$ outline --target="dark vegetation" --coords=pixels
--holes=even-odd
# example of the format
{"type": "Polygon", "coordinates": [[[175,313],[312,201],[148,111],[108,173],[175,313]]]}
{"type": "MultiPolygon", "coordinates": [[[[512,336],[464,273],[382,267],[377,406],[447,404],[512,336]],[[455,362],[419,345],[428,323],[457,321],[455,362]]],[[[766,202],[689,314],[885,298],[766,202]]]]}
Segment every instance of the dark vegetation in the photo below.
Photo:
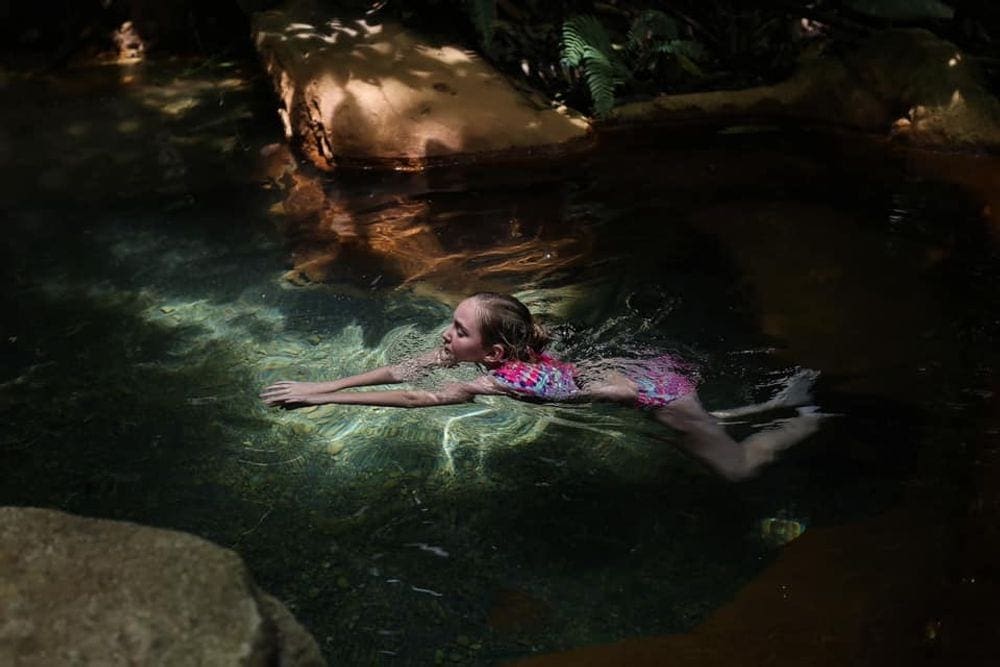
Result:
{"type": "Polygon", "coordinates": [[[425,29],[434,27],[437,14],[459,15],[465,20],[464,34],[474,36],[474,45],[504,71],[527,79],[531,85],[575,107],[605,114],[614,104],[659,93],[738,88],[776,81],[788,76],[807,50],[849,49],[878,30],[890,27],[922,27],[954,42],[979,62],[995,89],[1000,77],[1000,5],[990,0],[957,0],[945,3],[932,0],[776,0],[748,3],[732,0],[679,0],[668,2],[629,0],[543,2],[539,0],[424,0],[414,3],[386,3],[383,12],[394,12],[405,22],[421,21],[425,29]]]}
{"type": "Polygon", "coordinates": [[[32,3],[0,0],[0,37],[4,59],[14,56],[29,56],[33,65],[39,55],[47,68],[60,67],[77,60],[116,52],[123,49],[115,36],[126,22],[131,23],[132,32],[142,37],[143,50],[149,53],[218,56],[251,51],[249,15],[244,9],[255,9],[255,3],[241,0],[44,0],[32,3]]]}
{"type": "MultiPolygon", "coordinates": [[[[738,88],[776,81],[788,76],[804,53],[823,49],[846,50],[881,28],[902,26],[926,28],[955,43],[977,62],[995,91],[1000,80],[1000,2],[983,0],[775,0],[746,3],[736,0],[678,0],[664,3],[647,0],[348,0],[316,0],[329,7],[331,15],[366,15],[369,20],[398,20],[421,31],[475,47],[503,71],[558,100],[601,116],[619,102],[647,97],[657,93],[738,88]]],[[[39,3],[0,2],[0,35],[7,50],[44,52],[49,66],[58,66],[80,56],[121,49],[119,29],[128,20],[146,51],[216,55],[250,51],[248,13],[281,4],[272,0],[88,0],[51,0],[39,3]]]]}

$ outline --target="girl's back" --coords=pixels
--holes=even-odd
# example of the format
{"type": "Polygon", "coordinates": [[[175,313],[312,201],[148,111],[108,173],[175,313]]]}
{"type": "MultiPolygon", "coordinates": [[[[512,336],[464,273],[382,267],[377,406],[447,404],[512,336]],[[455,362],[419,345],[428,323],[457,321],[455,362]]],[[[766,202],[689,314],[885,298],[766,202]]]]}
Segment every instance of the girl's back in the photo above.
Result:
{"type": "Polygon", "coordinates": [[[574,364],[558,360],[546,354],[540,354],[535,362],[509,361],[488,371],[493,380],[504,389],[520,398],[544,401],[605,400],[634,404],[649,408],[661,407],[694,391],[696,383],[692,366],[667,355],[646,360],[616,359],[587,361],[574,364]]]}

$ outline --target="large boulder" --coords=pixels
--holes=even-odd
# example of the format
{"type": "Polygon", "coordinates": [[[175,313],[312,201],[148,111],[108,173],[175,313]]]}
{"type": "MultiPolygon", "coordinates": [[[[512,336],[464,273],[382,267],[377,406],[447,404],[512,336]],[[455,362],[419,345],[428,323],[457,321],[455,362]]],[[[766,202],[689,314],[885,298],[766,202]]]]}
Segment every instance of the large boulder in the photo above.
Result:
{"type": "Polygon", "coordinates": [[[241,559],[235,553],[188,534],[113,521],[83,518],[51,510],[0,507],[0,665],[112,664],[171,665],[325,665],[315,641],[278,601],[256,589],[241,559]]]}
{"type": "Polygon", "coordinates": [[[555,109],[537,97],[519,90],[473,52],[453,46],[434,44],[392,23],[370,23],[363,19],[347,19],[319,12],[309,0],[292,0],[273,10],[254,14],[252,28],[256,46],[281,100],[280,112],[289,141],[318,167],[327,171],[337,164],[385,165],[397,168],[416,167],[463,157],[477,160],[559,154],[577,149],[590,134],[587,121],[563,108],[555,109]]]}

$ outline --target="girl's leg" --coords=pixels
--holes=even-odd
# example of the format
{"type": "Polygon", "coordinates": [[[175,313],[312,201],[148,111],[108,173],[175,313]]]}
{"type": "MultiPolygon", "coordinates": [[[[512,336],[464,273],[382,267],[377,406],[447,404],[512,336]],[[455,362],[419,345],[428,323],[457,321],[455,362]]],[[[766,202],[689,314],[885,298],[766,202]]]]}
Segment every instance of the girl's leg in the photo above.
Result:
{"type": "Polygon", "coordinates": [[[821,416],[816,414],[805,414],[786,420],[781,428],[760,432],[738,443],[729,436],[714,417],[704,410],[696,394],[690,394],[654,411],[653,415],[659,421],[682,432],[680,447],[726,479],[732,481],[741,481],[754,476],[781,451],[796,444],[817,430],[821,416]]]}

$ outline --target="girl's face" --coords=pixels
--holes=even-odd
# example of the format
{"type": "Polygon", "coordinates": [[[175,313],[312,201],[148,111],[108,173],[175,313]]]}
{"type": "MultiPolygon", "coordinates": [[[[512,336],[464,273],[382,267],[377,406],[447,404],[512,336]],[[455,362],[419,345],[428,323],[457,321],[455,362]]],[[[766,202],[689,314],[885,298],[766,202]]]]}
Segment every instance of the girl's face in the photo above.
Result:
{"type": "Polygon", "coordinates": [[[468,298],[461,302],[454,312],[452,324],[442,333],[443,345],[447,353],[457,362],[496,363],[502,355],[502,347],[498,345],[486,346],[482,339],[479,322],[479,305],[474,298],[468,298]]]}

